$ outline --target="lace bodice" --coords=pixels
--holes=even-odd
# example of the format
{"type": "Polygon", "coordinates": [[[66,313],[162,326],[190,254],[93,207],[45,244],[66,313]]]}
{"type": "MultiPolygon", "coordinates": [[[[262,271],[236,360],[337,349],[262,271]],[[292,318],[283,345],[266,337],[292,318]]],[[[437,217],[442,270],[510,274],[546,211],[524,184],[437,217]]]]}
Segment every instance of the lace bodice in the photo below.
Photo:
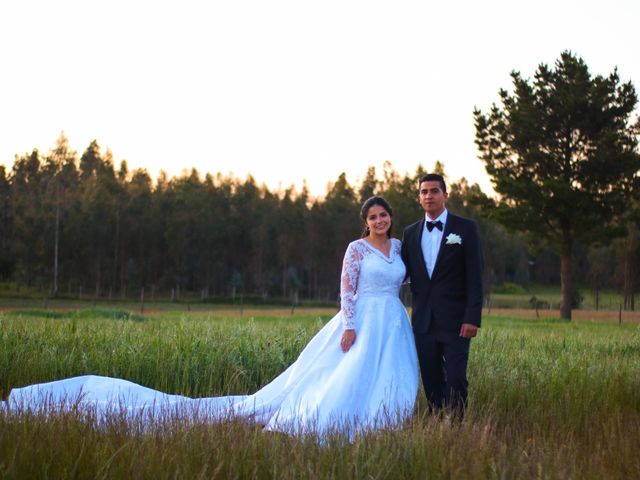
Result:
{"type": "Polygon", "coordinates": [[[341,279],[341,306],[344,329],[355,329],[354,319],[358,300],[363,297],[369,295],[381,296],[386,295],[398,296],[400,287],[405,275],[405,267],[400,255],[401,243],[399,239],[391,239],[391,246],[388,258],[380,251],[363,239],[359,239],[350,243],[347,248],[344,258],[341,279]]]}

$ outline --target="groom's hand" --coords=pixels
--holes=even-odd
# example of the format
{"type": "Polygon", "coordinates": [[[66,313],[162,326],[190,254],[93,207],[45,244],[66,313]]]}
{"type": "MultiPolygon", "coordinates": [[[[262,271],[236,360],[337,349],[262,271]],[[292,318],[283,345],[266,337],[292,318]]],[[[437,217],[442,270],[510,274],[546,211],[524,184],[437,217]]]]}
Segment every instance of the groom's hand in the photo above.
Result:
{"type": "Polygon", "coordinates": [[[461,328],[460,332],[460,336],[464,338],[468,339],[472,338],[476,336],[478,331],[478,327],[472,324],[464,323],[461,328]]]}

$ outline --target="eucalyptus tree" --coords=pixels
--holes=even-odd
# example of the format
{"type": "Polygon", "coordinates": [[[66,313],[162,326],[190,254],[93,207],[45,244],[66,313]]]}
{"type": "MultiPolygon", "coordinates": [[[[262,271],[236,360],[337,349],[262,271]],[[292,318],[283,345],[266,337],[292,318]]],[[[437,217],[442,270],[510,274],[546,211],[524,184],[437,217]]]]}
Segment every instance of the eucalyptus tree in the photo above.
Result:
{"type": "Polygon", "coordinates": [[[312,208],[311,223],[309,231],[310,246],[317,260],[314,267],[313,280],[316,287],[316,295],[325,299],[338,300],[339,281],[343,256],[349,242],[359,237],[362,230],[362,223],[359,217],[359,204],[354,188],[349,184],[345,173],[341,173],[335,182],[329,186],[326,197],[322,202],[316,201],[312,208]]]}
{"type": "Polygon", "coordinates": [[[125,297],[129,284],[144,288],[148,282],[151,283],[151,258],[154,252],[154,238],[157,234],[154,230],[154,222],[152,205],[153,183],[149,173],[143,169],[136,169],[131,174],[129,178],[119,175],[123,190],[121,199],[120,230],[120,240],[119,283],[121,295],[125,297]]]}
{"type": "Polygon", "coordinates": [[[419,165],[413,175],[406,173],[402,178],[389,161],[384,163],[383,170],[383,177],[380,192],[387,200],[391,205],[393,209],[393,236],[400,238],[405,227],[418,220],[423,213],[418,201],[419,178],[427,173],[423,166],[419,165]]]}
{"type": "Polygon", "coordinates": [[[224,257],[225,244],[224,240],[225,230],[227,226],[226,211],[227,199],[224,181],[221,176],[217,178],[208,173],[203,180],[203,205],[200,213],[201,221],[199,225],[198,241],[200,246],[201,263],[201,296],[203,300],[215,291],[216,285],[224,283],[218,279],[218,271],[220,264],[224,257]]]}
{"type": "Polygon", "coordinates": [[[615,241],[615,251],[616,255],[615,264],[619,267],[617,271],[622,289],[623,297],[623,308],[630,310],[635,310],[635,294],[640,286],[640,268],[637,267],[640,263],[640,231],[636,225],[631,224],[628,232],[626,236],[615,241]]]}
{"type": "Polygon", "coordinates": [[[95,139],[83,153],[80,159],[80,201],[81,223],[83,230],[83,234],[77,241],[82,245],[81,254],[93,275],[95,283],[95,297],[101,296],[107,284],[113,287],[113,278],[105,277],[106,272],[113,271],[115,260],[111,253],[116,251],[117,239],[117,227],[119,207],[118,203],[120,188],[114,169],[113,163],[109,156],[103,157],[95,139]]]}
{"type": "Polygon", "coordinates": [[[10,238],[12,237],[13,223],[11,212],[11,185],[5,167],[0,164],[0,281],[8,279],[13,271],[13,266],[15,261],[11,246],[10,238]]]}
{"type": "MultiPolygon", "coordinates": [[[[77,188],[78,178],[76,167],[77,153],[71,148],[67,136],[62,132],[46,158],[44,169],[46,179],[44,204],[49,205],[47,217],[52,217],[53,230],[53,254],[52,283],[51,294],[54,296],[58,294],[59,284],[60,244],[63,237],[69,210],[73,205],[72,197],[77,188]]],[[[69,242],[65,242],[67,249],[71,249],[69,242]]]]}
{"type": "Polygon", "coordinates": [[[278,267],[280,271],[282,297],[286,297],[290,294],[297,301],[298,293],[304,286],[304,279],[300,276],[308,267],[308,224],[306,220],[308,215],[308,193],[305,188],[299,195],[294,188],[290,187],[284,191],[276,206],[277,212],[276,218],[277,223],[272,230],[277,243],[278,267]]]}
{"type": "MultiPolygon", "coordinates": [[[[260,251],[256,246],[259,237],[260,223],[272,217],[272,212],[262,207],[266,204],[262,201],[263,191],[257,184],[254,178],[250,174],[244,182],[235,181],[231,198],[228,219],[226,259],[230,275],[228,278],[229,284],[234,292],[246,293],[251,291],[256,282],[255,274],[259,260],[260,251]]],[[[274,243],[271,239],[269,243],[274,243]]]]}
{"type": "Polygon", "coordinates": [[[43,288],[46,282],[47,269],[46,240],[45,236],[46,224],[43,214],[43,177],[41,156],[36,148],[31,153],[17,156],[14,162],[10,179],[11,187],[11,201],[13,224],[12,249],[15,259],[15,274],[18,281],[30,285],[36,282],[43,288]]]}
{"type": "Polygon", "coordinates": [[[167,262],[165,275],[175,290],[176,294],[185,289],[192,289],[200,284],[201,268],[201,261],[199,257],[203,252],[203,222],[208,218],[205,216],[207,207],[205,193],[205,188],[196,169],[192,169],[189,173],[169,181],[168,188],[165,193],[166,219],[164,235],[166,243],[167,262]]]}
{"type": "Polygon", "coordinates": [[[374,195],[379,193],[380,183],[376,176],[376,172],[375,167],[371,166],[368,168],[364,178],[360,183],[360,187],[358,191],[358,196],[360,204],[362,204],[369,198],[374,195]]]}

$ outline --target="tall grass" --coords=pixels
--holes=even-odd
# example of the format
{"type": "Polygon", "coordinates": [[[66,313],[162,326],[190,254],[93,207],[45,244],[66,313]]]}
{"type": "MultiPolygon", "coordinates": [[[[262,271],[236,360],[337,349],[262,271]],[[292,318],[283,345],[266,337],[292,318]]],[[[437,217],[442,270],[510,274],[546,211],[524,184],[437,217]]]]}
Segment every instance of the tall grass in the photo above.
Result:
{"type": "Polygon", "coordinates": [[[11,388],[89,373],[124,378],[155,389],[192,396],[208,396],[252,392],[272,379],[293,361],[312,336],[322,326],[323,316],[298,316],[296,320],[269,316],[243,319],[219,317],[165,316],[144,317],[117,310],[93,309],[64,315],[58,312],[30,310],[0,314],[0,392],[6,396],[11,388]]]}
{"type": "MultiPolygon", "coordinates": [[[[547,285],[533,284],[526,287],[510,284],[506,288],[493,287],[490,297],[491,308],[516,308],[521,309],[534,308],[531,301],[533,296],[540,302],[545,302],[549,310],[555,311],[559,310],[561,301],[560,285],[547,285]]],[[[578,285],[582,300],[578,309],[595,310],[597,305],[600,310],[617,311],[624,301],[623,295],[619,292],[612,290],[599,291],[597,300],[594,292],[586,286],[578,285]]],[[[546,308],[540,306],[541,311],[546,308]]]]}
{"type": "MultiPolygon", "coordinates": [[[[338,433],[323,443],[314,437],[296,438],[262,431],[260,427],[240,419],[200,424],[170,420],[148,429],[136,428],[118,417],[99,429],[72,412],[52,416],[0,414],[0,478],[559,478],[640,478],[640,329],[639,325],[583,324],[489,317],[473,345],[470,363],[470,403],[467,418],[460,424],[426,416],[421,396],[414,416],[402,429],[366,434],[350,444],[338,433]]],[[[107,311],[88,311],[52,319],[33,311],[0,315],[0,387],[6,395],[12,387],[88,373],[117,376],[172,393],[203,396],[253,392],[288,366],[325,320],[316,316],[235,318],[169,315],[130,318],[107,311]]]]}

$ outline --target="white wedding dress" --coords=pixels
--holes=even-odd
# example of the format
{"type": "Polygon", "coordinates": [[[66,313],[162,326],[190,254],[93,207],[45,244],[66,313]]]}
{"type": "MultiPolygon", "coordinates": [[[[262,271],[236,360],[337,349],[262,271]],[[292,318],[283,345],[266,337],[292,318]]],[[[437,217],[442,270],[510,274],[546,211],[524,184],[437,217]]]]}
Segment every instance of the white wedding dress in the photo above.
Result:
{"type": "Polygon", "coordinates": [[[120,379],[90,375],[14,389],[2,408],[9,410],[80,407],[93,410],[98,420],[113,411],[149,422],[174,414],[185,415],[197,421],[212,421],[239,415],[253,419],[267,429],[295,434],[314,432],[320,434],[333,431],[345,432],[352,438],[356,432],[395,426],[412,414],[418,387],[418,365],[413,336],[407,312],[399,299],[399,289],[405,275],[405,267],[400,257],[400,241],[393,238],[389,258],[361,238],[349,244],[344,260],[341,281],[341,311],[322,328],[303,350],[295,362],[271,382],[252,395],[203,398],[194,399],[178,395],[170,395],[120,379]],[[355,328],[356,341],[350,350],[344,354],[339,345],[344,328],[355,328]]]}

